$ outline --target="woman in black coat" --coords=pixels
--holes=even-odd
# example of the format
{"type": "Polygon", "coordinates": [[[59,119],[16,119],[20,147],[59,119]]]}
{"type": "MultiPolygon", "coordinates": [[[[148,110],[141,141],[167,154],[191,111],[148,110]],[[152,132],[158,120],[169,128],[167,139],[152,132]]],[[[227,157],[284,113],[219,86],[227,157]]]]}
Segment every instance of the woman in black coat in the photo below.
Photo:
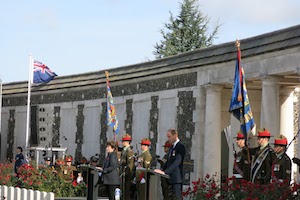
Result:
{"type": "Polygon", "coordinates": [[[112,141],[111,142],[107,142],[106,153],[107,151],[107,156],[104,161],[103,164],[103,169],[102,173],[103,183],[107,189],[109,200],[115,200],[115,189],[119,186],[120,182],[119,180],[118,165],[118,159],[116,151],[116,143],[112,141]]]}

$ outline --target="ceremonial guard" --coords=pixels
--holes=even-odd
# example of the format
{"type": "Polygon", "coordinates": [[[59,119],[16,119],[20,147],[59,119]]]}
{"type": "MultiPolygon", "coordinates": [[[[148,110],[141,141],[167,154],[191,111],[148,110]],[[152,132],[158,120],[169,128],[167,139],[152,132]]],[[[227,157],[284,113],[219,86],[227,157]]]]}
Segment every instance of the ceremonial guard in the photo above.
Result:
{"type": "MultiPolygon", "coordinates": [[[[169,197],[169,193],[170,189],[169,188],[169,184],[167,179],[163,177],[161,177],[161,185],[162,189],[163,197],[164,200],[168,200],[170,199],[169,197]]],[[[164,147],[163,145],[165,154],[164,157],[162,159],[158,159],[159,164],[160,162],[161,168],[162,169],[164,168],[168,158],[169,152],[170,147],[172,147],[172,145],[169,141],[165,142],[164,147]]]]}
{"type": "Polygon", "coordinates": [[[54,172],[56,173],[60,173],[61,171],[62,166],[66,165],[65,164],[64,159],[63,158],[60,158],[56,159],[54,167],[54,172]]]}
{"type": "Polygon", "coordinates": [[[134,153],[131,148],[130,145],[130,144],[132,140],[131,136],[129,134],[125,134],[122,138],[122,141],[123,149],[121,153],[120,164],[121,185],[122,194],[123,198],[121,199],[126,200],[130,200],[131,198],[131,182],[133,178],[133,174],[132,172],[134,164],[134,153]]]}
{"type": "Polygon", "coordinates": [[[73,181],[74,175],[74,171],[77,171],[76,167],[72,165],[72,161],[73,159],[71,155],[67,156],[66,155],[65,162],[66,164],[61,167],[61,172],[63,176],[66,181],[73,181]]]}
{"type": "Polygon", "coordinates": [[[269,144],[269,140],[271,136],[270,132],[267,129],[263,128],[258,131],[257,140],[259,147],[255,148],[251,150],[251,154],[253,154],[253,156],[251,168],[251,181],[254,183],[266,184],[270,183],[271,177],[271,173],[272,163],[275,157],[274,153],[272,149],[269,144]]]}
{"type": "Polygon", "coordinates": [[[278,182],[282,182],[286,181],[286,182],[289,186],[291,179],[291,160],[286,153],[286,149],[288,142],[286,137],[282,135],[278,135],[280,136],[275,137],[274,146],[274,152],[276,156],[274,160],[273,159],[272,170],[272,181],[278,182]]]}
{"type": "Polygon", "coordinates": [[[235,153],[233,171],[233,176],[234,176],[238,179],[243,179],[249,181],[250,179],[250,154],[249,157],[249,161],[248,158],[248,153],[247,148],[245,145],[245,138],[243,134],[239,131],[237,134],[236,138],[236,142],[237,146],[241,149],[238,153],[235,153]]]}
{"type": "MultiPolygon", "coordinates": [[[[149,169],[151,164],[152,158],[151,153],[150,155],[149,147],[151,144],[150,140],[147,138],[145,138],[141,140],[141,148],[142,152],[141,154],[138,158],[138,165],[137,167],[148,169],[149,169]]],[[[139,197],[139,199],[145,199],[146,195],[146,180],[145,173],[141,171],[136,171],[136,179],[137,189],[139,197]]]]}

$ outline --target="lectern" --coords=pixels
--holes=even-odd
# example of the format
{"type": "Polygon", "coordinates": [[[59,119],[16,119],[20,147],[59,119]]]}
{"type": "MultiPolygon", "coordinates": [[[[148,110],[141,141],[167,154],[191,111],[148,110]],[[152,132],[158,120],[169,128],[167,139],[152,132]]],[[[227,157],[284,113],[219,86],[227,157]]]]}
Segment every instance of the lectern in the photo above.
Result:
{"type": "Polygon", "coordinates": [[[142,197],[142,199],[149,200],[153,200],[162,199],[161,196],[160,190],[161,186],[160,181],[161,183],[161,177],[163,177],[169,179],[169,175],[164,174],[160,174],[151,169],[139,168],[138,168],[135,170],[142,172],[144,172],[145,184],[144,182],[146,189],[145,197],[142,197]]]}
{"type": "Polygon", "coordinates": [[[87,171],[87,178],[86,176],[87,181],[86,182],[88,186],[87,189],[87,200],[97,200],[98,196],[98,189],[99,185],[97,184],[99,179],[99,174],[100,170],[98,168],[88,165],[79,165],[80,170],[83,171],[87,171]]]}

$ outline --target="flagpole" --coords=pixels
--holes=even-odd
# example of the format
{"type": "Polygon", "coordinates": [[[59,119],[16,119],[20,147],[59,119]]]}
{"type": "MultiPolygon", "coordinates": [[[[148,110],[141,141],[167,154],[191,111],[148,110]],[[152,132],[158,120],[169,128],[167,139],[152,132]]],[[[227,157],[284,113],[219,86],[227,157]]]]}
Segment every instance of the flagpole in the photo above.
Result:
{"type": "MultiPolygon", "coordinates": [[[[248,136],[246,126],[245,124],[243,132],[244,131],[246,135],[245,140],[245,146],[247,150],[247,159],[250,166],[251,168],[250,156],[250,152],[248,144],[248,136]]],[[[240,46],[240,41],[238,40],[236,40],[236,45],[238,53],[238,56],[241,57],[240,46]]],[[[243,103],[244,101],[244,88],[243,90],[244,85],[243,84],[245,80],[244,79],[244,75],[243,77],[241,91],[242,89],[242,96],[241,94],[242,100],[243,103]]],[[[244,120],[245,120],[244,111],[244,106],[242,106],[242,111],[244,120]]],[[[238,58],[238,59],[239,68],[241,64],[240,61],[241,63],[241,58],[238,58]]]]}
{"type": "Polygon", "coordinates": [[[29,129],[30,113],[30,106],[31,90],[31,85],[33,73],[32,56],[33,55],[29,54],[29,72],[28,85],[28,89],[27,106],[27,110],[26,125],[26,129],[25,146],[25,156],[27,155],[26,152],[27,154],[27,149],[29,146],[29,129]]]}

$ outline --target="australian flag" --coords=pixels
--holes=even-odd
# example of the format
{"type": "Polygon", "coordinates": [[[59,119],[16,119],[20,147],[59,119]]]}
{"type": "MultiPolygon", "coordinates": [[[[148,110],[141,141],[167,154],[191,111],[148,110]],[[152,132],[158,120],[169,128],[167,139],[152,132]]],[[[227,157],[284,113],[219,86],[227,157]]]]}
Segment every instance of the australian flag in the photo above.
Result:
{"type": "Polygon", "coordinates": [[[33,71],[33,83],[47,83],[53,79],[53,78],[58,75],[54,72],[48,67],[44,64],[36,60],[34,60],[33,71]]]}
{"type": "Polygon", "coordinates": [[[230,104],[229,112],[232,112],[235,117],[240,121],[241,127],[240,126],[241,131],[246,139],[248,135],[255,124],[253,116],[251,109],[249,100],[247,92],[245,80],[244,73],[241,62],[241,52],[239,48],[238,48],[236,65],[234,83],[234,87],[232,92],[232,96],[230,104]]]}
{"type": "MultiPolygon", "coordinates": [[[[110,84],[108,78],[108,74],[106,79],[107,87],[107,125],[113,127],[113,131],[117,134],[119,131],[119,125],[116,112],[116,109],[114,105],[113,98],[110,88],[110,84]]],[[[108,73],[107,71],[106,73],[108,73]]]]}

